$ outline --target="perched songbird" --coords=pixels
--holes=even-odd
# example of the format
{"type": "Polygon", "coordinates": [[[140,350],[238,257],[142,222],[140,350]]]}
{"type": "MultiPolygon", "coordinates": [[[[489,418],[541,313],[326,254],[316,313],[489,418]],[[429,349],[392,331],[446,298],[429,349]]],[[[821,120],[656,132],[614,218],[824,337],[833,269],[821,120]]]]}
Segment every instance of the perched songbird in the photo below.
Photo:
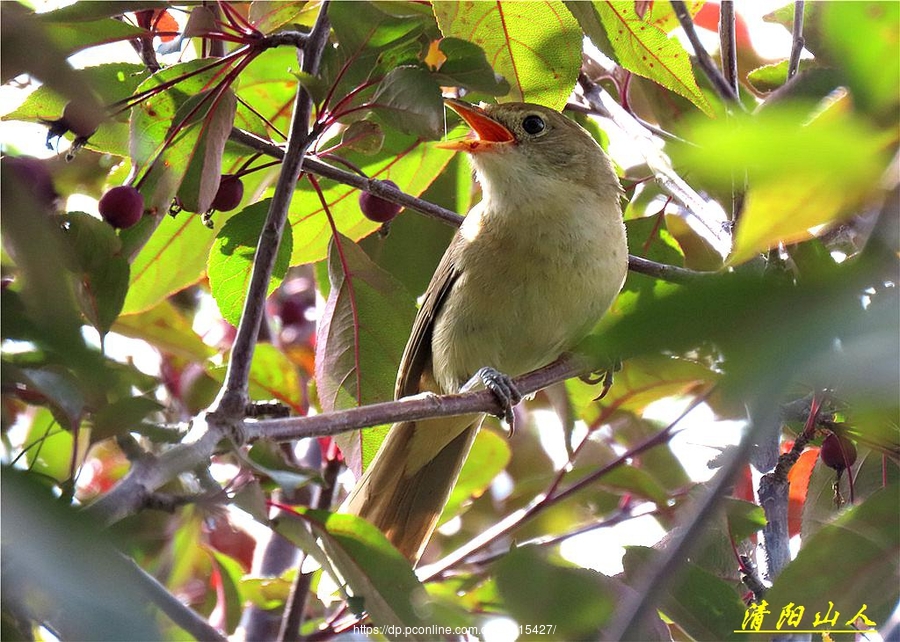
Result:
{"type": "MultiPolygon", "coordinates": [[[[446,103],[464,119],[476,136],[440,145],[469,153],[482,191],[482,200],[471,210],[446,251],[428,287],[401,361],[395,391],[397,398],[428,391],[440,394],[455,393],[484,367],[515,377],[548,364],[581,340],[605,312],[622,286],[627,270],[627,245],[620,205],[621,186],[605,153],[584,129],[548,107],[522,103],[507,103],[480,108],[454,99],[446,103]]],[[[484,415],[396,423],[345,504],[344,511],[363,517],[381,529],[396,547],[413,562],[418,561],[442,511],[484,415]]],[[[493,389],[497,373],[489,369],[486,384],[493,389]]]]}

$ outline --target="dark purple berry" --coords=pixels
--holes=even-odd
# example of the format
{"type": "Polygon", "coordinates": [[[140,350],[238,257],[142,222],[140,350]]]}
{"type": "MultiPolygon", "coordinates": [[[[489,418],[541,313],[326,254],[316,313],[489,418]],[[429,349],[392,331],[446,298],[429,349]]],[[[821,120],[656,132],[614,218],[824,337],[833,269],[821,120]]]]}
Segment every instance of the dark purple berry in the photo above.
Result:
{"type": "MultiPolygon", "coordinates": [[[[387,223],[394,219],[402,209],[401,205],[386,200],[380,197],[367,192],[361,192],[359,199],[359,206],[364,216],[370,220],[381,223],[387,223]]],[[[396,188],[396,184],[389,180],[385,180],[384,183],[396,188]]]]}
{"type": "Polygon", "coordinates": [[[212,209],[220,211],[229,211],[235,209],[240,203],[243,197],[244,186],[240,178],[233,175],[223,175],[221,179],[217,192],[212,203],[212,209]]]}
{"type": "Polygon", "coordinates": [[[823,441],[820,452],[820,456],[823,462],[828,466],[838,471],[841,471],[854,464],[857,458],[857,452],[853,442],[846,438],[831,432],[823,441]]]}
{"type": "Polygon", "coordinates": [[[12,179],[17,182],[19,186],[30,194],[38,204],[48,208],[52,207],[58,195],[54,187],[51,175],[44,162],[36,158],[28,156],[12,157],[7,156],[3,160],[4,167],[10,171],[12,179]]]}
{"type": "Polygon", "coordinates": [[[138,190],[130,186],[119,186],[111,189],[104,194],[99,201],[99,211],[102,217],[113,227],[121,229],[129,228],[137,223],[143,215],[144,203],[143,197],[138,190]]]}

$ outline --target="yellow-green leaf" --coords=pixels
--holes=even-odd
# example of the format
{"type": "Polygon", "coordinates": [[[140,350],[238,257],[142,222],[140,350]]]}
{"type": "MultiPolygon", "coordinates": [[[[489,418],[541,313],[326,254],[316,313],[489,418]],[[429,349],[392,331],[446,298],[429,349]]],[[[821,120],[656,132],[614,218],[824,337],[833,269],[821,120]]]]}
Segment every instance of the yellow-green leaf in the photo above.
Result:
{"type": "Polygon", "coordinates": [[[696,82],[688,53],[676,39],[667,37],[666,33],[652,22],[638,16],[632,2],[613,2],[595,1],[593,5],[599,16],[612,46],[621,65],[633,73],[649,79],[688,99],[709,117],[714,115],[712,108],[696,82]]]}
{"type": "Polygon", "coordinates": [[[582,32],[576,20],[560,1],[544,0],[539,2],[456,2],[438,1],[433,3],[434,12],[443,36],[452,36],[467,40],[481,47],[496,72],[503,75],[511,86],[508,100],[538,103],[557,109],[564,106],[571,92],[581,65],[582,52],[582,32]]]}

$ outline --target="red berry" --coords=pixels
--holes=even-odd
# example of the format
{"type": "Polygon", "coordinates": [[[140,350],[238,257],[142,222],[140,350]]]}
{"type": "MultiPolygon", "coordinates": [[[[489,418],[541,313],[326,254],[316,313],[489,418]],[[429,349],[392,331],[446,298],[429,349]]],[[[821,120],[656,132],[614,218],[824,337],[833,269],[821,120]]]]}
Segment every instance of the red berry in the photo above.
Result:
{"type": "Polygon", "coordinates": [[[39,205],[50,208],[58,197],[50,174],[45,163],[38,159],[30,156],[11,157],[7,156],[3,160],[4,169],[10,170],[12,179],[19,184],[21,188],[30,193],[39,205]]]}
{"type": "MultiPolygon", "coordinates": [[[[394,219],[402,209],[401,205],[386,200],[380,197],[367,192],[362,192],[359,197],[359,206],[364,216],[370,220],[381,223],[385,223],[394,219]]],[[[387,180],[382,182],[396,188],[398,186],[391,181],[387,180]]]]}
{"type": "Polygon", "coordinates": [[[820,451],[820,456],[823,462],[828,466],[838,471],[841,471],[854,464],[857,458],[857,452],[853,442],[846,438],[831,432],[823,441],[820,451]]]}
{"type": "Polygon", "coordinates": [[[113,227],[123,229],[133,226],[142,218],[144,209],[144,199],[138,190],[130,186],[119,186],[111,189],[102,196],[99,202],[99,211],[102,217],[113,227]]]}
{"type": "Polygon", "coordinates": [[[244,186],[240,178],[233,175],[222,175],[217,192],[212,203],[212,209],[220,211],[229,211],[235,209],[240,203],[243,197],[244,186]]]}

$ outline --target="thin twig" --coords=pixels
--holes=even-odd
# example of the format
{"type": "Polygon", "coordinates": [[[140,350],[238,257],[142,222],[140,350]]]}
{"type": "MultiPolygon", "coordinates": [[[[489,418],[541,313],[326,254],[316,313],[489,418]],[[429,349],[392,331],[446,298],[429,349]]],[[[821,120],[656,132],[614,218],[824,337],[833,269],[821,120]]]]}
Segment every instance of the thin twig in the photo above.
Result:
{"type": "Polygon", "coordinates": [[[803,36],[804,18],[804,0],[795,0],[792,30],[792,47],[789,60],[787,76],[789,80],[796,75],[799,69],[800,57],[805,44],[805,40],[803,36]]]}
{"type": "MultiPolygon", "coordinates": [[[[303,170],[368,192],[456,227],[461,224],[463,217],[452,211],[430,202],[407,194],[387,182],[358,175],[338,168],[311,157],[305,157],[303,165],[303,170]]],[[[635,256],[629,256],[629,268],[633,271],[674,283],[683,283],[708,276],[709,273],[701,272],[659,263],[635,256]]],[[[282,147],[240,129],[234,128],[231,134],[230,139],[250,148],[276,158],[281,158],[285,155],[282,147]]]]}
{"type": "Polygon", "coordinates": [[[720,97],[727,102],[739,104],[738,97],[726,79],[715,65],[710,56],[703,46],[695,30],[693,21],[684,1],[678,0],[670,0],[675,14],[694,50],[698,64],[712,84],[713,88],[720,97]]]}
{"type": "Polygon", "coordinates": [[[684,417],[699,405],[708,399],[714,388],[710,388],[703,394],[697,397],[678,417],[662,430],[649,437],[620,456],[594,471],[561,491],[556,492],[556,487],[562,479],[562,474],[558,475],[548,490],[537,497],[527,506],[518,510],[499,521],[486,531],[473,538],[434,564],[420,570],[419,575],[425,582],[433,579],[472,555],[484,549],[499,538],[516,530],[524,523],[591,485],[614,470],[624,465],[638,455],[669,441],[674,435],[674,430],[684,417]]]}
{"type": "Polygon", "coordinates": [[[682,520],[683,529],[672,529],[677,535],[652,567],[647,569],[638,577],[634,592],[620,606],[612,626],[605,633],[606,639],[638,639],[646,618],[658,608],[661,595],[665,588],[671,586],[674,579],[695,546],[700,542],[707,527],[714,522],[713,515],[740,467],[745,464],[755,442],[777,426],[777,408],[769,402],[777,393],[782,382],[773,381],[769,389],[757,396],[759,411],[752,414],[752,423],[738,446],[730,451],[723,465],[709,483],[703,496],[698,499],[693,511],[682,520]]]}
{"type": "Polygon", "coordinates": [[[739,94],[738,80],[737,53],[735,29],[735,13],[733,0],[723,0],[720,5],[720,16],[718,30],[720,41],[720,54],[724,76],[735,96],[739,94]]]}
{"type": "MultiPolygon", "coordinates": [[[[248,390],[249,373],[257,336],[263,315],[268,286],[296,184],[299,178],[304,157],[312,142],[308,132],[312,113],[312,98],[305,86],[300,85],[295,103],[294,113],[281,171],[273,195],[254,259],[248,291],[226,373],[225,383],[211,408],[211,419],[231,423],[241,419],[249,399],[248,390]]],[[[308,38],[302,38],[304,53],[301,68],[306,74],[315,75],[330,31],[326,10],[327,0],[320,8],[320,16],[308,38]]]]}
{"type": "MultiPolygon", "coordinates": [[[[313,575],[311,572],[303,573],[302,568],[304,555],[297,567],[296,575],[292,585],[278,637],[279,641],[297,642],[301,639],[300,634],[313,575]]],[[[337,483],[337,478],[343,466],[339,459],[334,457],[327,460],[322,473],[323,481],[319,494],[315,502],[315,509],[330,510],[332,504],[337,483]]]]}

